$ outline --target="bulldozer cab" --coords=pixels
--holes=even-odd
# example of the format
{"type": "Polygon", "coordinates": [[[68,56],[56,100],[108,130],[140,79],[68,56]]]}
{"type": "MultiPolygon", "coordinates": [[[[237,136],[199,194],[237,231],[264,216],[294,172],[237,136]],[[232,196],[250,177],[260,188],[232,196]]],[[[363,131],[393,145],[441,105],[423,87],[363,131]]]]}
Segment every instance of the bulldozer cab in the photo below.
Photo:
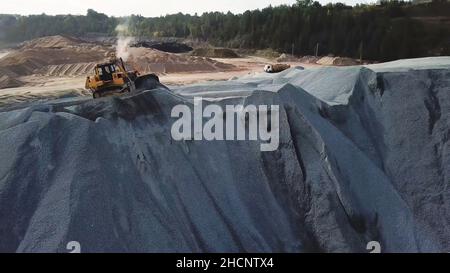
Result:
{"type": "Polygon", "coordinates": [[[113,74],[117,72],[118,68],[114,65],[116,64],[104,64],[96,67],[96,73],[101,81],[112,81],[113,79],[113,74]]]}

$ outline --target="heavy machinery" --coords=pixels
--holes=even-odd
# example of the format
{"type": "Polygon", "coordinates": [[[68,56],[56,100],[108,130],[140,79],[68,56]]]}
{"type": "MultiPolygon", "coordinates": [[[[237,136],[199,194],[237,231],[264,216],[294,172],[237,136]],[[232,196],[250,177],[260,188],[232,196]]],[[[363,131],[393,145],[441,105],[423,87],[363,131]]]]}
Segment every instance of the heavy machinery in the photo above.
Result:
{"type": "Polygon", "coordinates": [[[269,65],[265,65],[264,70],[265,72],[270,73],[278,73],[290,68],[291,66],[287,64],[267,64],[269,65]]]}
{"type": "Polygon", "coordinates": [[[91,90],[94,99],[114,94],[129,92],[146,88],[151,89],[155,88],[157,83],[159,83],[159,78],[154,74],[142,75],[142,77],[138,71],[127,71],[122,58],[112,57],[109,62],[96,65],[93,76],[88,76],[86,80],[85,88],[91,90]],[[145,86],[147,85],[154,85],[152,86],[145,86]]]}

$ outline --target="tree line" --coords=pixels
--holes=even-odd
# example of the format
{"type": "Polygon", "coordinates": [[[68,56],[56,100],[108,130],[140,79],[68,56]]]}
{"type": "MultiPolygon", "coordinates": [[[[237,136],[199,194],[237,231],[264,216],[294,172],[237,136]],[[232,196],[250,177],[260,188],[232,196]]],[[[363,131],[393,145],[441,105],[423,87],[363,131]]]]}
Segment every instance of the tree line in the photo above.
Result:
{"type": "Polygon", "coordinates": [[[208,42],[216,46],[252,49],[260,49],[271,48],[278,51],[300,55],[334,55],[383,61],[406,58],[441,55],[450,55],[450,2],[443,0],[422,4],[398,1],[384,1],[378,4],[362,4],[352,7],[341,3],[322,5],[311,0],[299,0],[293,5],[270,6],[260,10],[247,11],[241,14],[211,12],[200,15],[176,14],[152,18],[135,15],[126,18],[110,17],[90,9],[85,16],[66,15],[50,16],[44,14],[26,16],[0,15],[0,40],[8,42],[19,42],[38,37],[53,35],[68,35],[82,37],[93,33],[108,36],[116,35],[116,25],[126,22],[129,34],[140,38],[171,37],[188,38],[208,42]]]}

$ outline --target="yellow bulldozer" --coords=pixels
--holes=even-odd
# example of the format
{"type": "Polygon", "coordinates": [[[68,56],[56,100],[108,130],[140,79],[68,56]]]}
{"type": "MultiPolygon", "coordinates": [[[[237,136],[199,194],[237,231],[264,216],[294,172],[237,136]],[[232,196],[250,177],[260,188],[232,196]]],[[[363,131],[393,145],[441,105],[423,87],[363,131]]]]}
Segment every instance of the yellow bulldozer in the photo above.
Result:
{"type": "Polygon", "coordinates": [[[128,71],[126,68],[122,58],[112,57],[109,62],[95,65],[93,76],[88,76],[86,80],[85,87],[91,91],[94,99],[115,94],[130,92],[146,88],[151,89],[155,88],[160,79],[154,74],[140,75],[139,71],[128,71]]]}

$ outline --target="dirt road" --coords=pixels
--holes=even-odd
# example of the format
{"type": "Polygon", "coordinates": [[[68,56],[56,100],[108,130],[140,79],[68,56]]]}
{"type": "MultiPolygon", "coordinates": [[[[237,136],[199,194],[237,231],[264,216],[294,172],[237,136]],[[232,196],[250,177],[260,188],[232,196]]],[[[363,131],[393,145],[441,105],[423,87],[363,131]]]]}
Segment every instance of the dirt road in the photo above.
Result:
{"type": "Polygon", "coordinates": [[[9,52],[10,51],[0,51],[0,59],[7,55],[9,52]]]}

